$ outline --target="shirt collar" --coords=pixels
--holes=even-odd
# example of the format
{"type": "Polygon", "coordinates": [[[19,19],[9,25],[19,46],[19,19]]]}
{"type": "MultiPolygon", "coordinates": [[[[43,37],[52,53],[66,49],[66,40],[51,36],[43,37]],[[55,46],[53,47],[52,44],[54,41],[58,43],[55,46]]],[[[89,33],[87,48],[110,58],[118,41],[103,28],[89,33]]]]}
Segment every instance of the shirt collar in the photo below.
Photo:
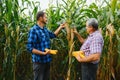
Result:
{"type": "Polygon", "coordinates": [[[98,29],[97,31],[94,32],[89,35],[91,37],[97,33],[99,33],[98,29]]]}
{"type": "Polygon", "coordinates": [[[44,28],[46,27],[41,28],[37,23],[36,26],[36,27],[42,30],[46,29],[44,28]]]}

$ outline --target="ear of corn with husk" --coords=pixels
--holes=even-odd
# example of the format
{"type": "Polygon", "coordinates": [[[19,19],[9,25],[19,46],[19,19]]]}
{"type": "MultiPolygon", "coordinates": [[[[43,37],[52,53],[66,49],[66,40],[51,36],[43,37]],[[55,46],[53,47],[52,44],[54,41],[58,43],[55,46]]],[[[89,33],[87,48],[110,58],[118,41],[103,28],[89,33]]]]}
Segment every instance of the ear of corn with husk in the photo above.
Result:
{"type": "Polygon", "coordinates": [[[110,25],[106,25],[108,26],[106,27],[108,32],[107,31],[107,36],[108,34],[112,36],[115,34],[114,26],[112,24],[108,24],[110,25]]]}

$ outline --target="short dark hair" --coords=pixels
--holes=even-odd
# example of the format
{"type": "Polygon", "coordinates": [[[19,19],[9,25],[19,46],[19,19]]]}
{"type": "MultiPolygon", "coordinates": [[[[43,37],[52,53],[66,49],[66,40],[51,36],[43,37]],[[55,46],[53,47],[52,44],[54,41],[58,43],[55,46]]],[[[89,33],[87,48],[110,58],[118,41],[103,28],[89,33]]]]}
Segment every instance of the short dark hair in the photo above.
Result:
{"type": "Polygon", "coordinates": [[[36,20],[38,21],[40,17],[43,17],[45,13],[46,12],[40,11],[39,11],[36,16],[36,20]]]}
{"type": "Polygon", "coordinates": [[[93,18],[91,18],[87,20],[88,26],[92,26],[95,30],[98,30],[98,23],[97,19],[93,18]]]}

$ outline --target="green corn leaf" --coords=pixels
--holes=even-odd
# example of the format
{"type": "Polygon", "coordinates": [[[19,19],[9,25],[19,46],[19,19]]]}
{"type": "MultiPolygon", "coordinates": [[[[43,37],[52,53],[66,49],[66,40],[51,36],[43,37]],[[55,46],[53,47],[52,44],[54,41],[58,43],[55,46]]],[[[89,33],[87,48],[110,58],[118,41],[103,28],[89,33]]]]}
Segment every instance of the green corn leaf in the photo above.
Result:
{"type": "Polygon", "coordinates": [[[111,6],[112,12],[113,14],[116,8],[117,2],[117,1],[118,0],[112,0],[111,2],[111,6]]]}

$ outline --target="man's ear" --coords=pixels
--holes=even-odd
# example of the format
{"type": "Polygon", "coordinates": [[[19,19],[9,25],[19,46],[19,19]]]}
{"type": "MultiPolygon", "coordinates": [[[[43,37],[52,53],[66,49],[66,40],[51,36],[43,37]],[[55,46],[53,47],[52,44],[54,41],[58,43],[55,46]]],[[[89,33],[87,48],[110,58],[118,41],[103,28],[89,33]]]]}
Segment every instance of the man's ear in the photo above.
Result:
{"type": "Polygon", "coordinates": [[[42,20],[42,17],[39,17],[39,20],[42,20]]]}
{"type": "Polygon", "coordinates": [[[94,30],[94,27],[93,26],[89,26],[90,28],[94,30]]]}

